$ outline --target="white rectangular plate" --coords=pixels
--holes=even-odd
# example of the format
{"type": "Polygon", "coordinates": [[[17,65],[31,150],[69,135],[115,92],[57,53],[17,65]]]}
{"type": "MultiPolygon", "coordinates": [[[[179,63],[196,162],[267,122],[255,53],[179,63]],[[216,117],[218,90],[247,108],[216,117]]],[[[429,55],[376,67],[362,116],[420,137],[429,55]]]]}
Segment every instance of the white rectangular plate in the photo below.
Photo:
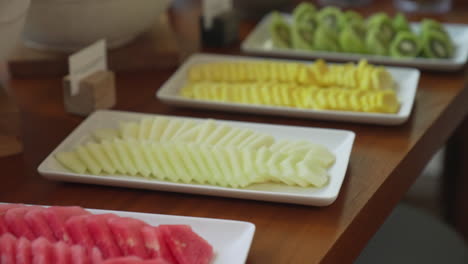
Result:
{"type": "MultiPolygon", "coordinates": [[[[92,140],[90,132],[100,128],[117,128],[119,121],[136,121],[145,116],[157,116],[155,115],[114,111],[97,111],[85,120],[42,162],[38,168],[39,173],[50,179],[67,181],[127,187],[176,192],[182,192],[218,196],[301,204],[309,205],[324,206],[331,204],[338,196],[347,168],[351,151],[355,136],[354,132],[342,130],[314,128],[287,126],[218,120],[218,122],[238,127],[248,128],[257,131],[270,134],[278,139],[306,140],[322,144],[335,154],[336,162],[329,171],[330,179],[329,184],[322,188],[309,188],[295,187],[278,184],[256,184],[243,189],[228,188],[209,185],[189,184],[152,180],[141,177],[136,177],[121,175],[98,176],[73,173],[61,166],[53,156],[57,152],[70,150],[77,145],[92,140]]],[[[190,118],[197,121],[202,121],[206,119],[190,118]]]]}
{"type": "MultiPolygon", "coordinates": [[[[386,67],[397,83],[397,95],[401,105],[400,111],[395,114],[373,113],[342,111],[304,109],[289,107],[272,106],[211,101],[209,100],[199,100],[183,97],[179,95],[179,91],[185,85],[189,68],[193,65],[204,63],[224,61],[248,61],[269,60],[264,58],[205,54],[195,54],[190,57],[163,85],[157,92],[157,97],[164,102],[174,105],[209,109],[272,115],[341,121],[387,125],[396,125],[404,123],[409,117],[412,109],[419,80],[420,72],[416,69],[406,68],[386,67]]],[[[312,63],[309,61],[285,60],[269,59],[277,61],[312,63]]]]}
{"type": "MultiPolygon", "coordinates": [[[[270,13],[260,21],[254,29],[242,43],[240,48],[245,52],[273,56],[283,56],[307,59],[313,59],[317,58],[330,59],[338,61],[355,61],[361,59],[366,59],[370,62],[391,65],[402,65],[404,66],[443,71],[452,71],[457,70],[463,67],[467,61],[468,55],[468,26],[464,24],[443,24],[446,29],[453,40],[455,47],[455,53],[453,58],[447,59],[409,58],[411,59],[398,58],[394,58],[387,56],[383,56],[363,54],[344,53],[320,51],[314,51],[287,49],[273,47],[268,28],[272,17],[270,13]]],[[[417,32],[419,29],[419,23],[411,23],[411,27],[417,32]]],[[[290,19],[290,15],[285,15],[285,19],[290,19]]]]}
{"type": "Polygon", "coordinates": [[[95,209],[85,209],[95,214],[99,214],[112,213],[124,217],[130,217],[138,219],[154,226],[164,224],[181,224],[191,226],[194,231],[210,243],[213,247],[215,254],[213,264],[241,264],[245,263],[255,231],[255,225],[249,222],[238,221],[207,218],[192,217],[168,215],[120,211],[116,211],[95,209]]]}

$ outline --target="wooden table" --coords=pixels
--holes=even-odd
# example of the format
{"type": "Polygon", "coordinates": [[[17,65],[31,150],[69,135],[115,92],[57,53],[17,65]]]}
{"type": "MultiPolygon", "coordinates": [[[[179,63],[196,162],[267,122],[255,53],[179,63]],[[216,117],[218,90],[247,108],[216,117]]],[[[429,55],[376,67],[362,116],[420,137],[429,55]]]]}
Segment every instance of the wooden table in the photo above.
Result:
{"type": "MultiPolygon", "coordinates": [[[[0,159],[1,176],[0,201],[25,203],[59,205],[78,205],[82,207],[241,220],[254,223],[257,228],[247,263],[349,263],[356,257],[420,173],[432,155],[450,139],[466,157],[467,152],[466,141],[462,140],[467,131],[468,91],[464,70],[451,73],[423,72],[421,78],[414,109],[408,122],[400,126],[383,126],[321,121],[176,108],[165,105],[154,98],[154,93],[175,69],[171,68],[129,73],[118,73],[117,78],[118,101],[116,109],[140,112],[246,121],[298,126],[346,129],[356,132],[356,138],[345,180],[338,199],[330,206],[321,208],[315,207],[175,193],[49,181],[40,176],[36,170],[39,163],[84,119],[64,113],[60,78],[29,79],[25,80],[15,79],[7,82],[21,110],[24,152],[18,155],[0,159]],[[462,130],[458,130],[458,137],[450,137],[462,123],[462,130]]],[[[173,20],[188,53],[197,49],[196,21],[198,8],[188,5],[174,9],[173,20]],[[174,19],[184,13],[184,19],[174,19]]],[[[464,211],[454,210],[457,221],[467,221],[466,206],[458,192],[452,197],[446,196],[452,203],[452,208],[464,208],[464,211]]],[[[468,23],[468,7],[463,5],[450,14],[443,16],[444,21],[468,23]]],[[[450,159],[459,167],[453,167],[452,176],[465,176],[448,178],[458,183],[464,180],[466,191],[466,164],[457,163],[462,156],[450,159]]],[[[209,50],[226,53],[239,53],[239,45],[235,44],[227,48],[209,50]]],[[[252,27],[250,22],[241,27],[242,37],[252,27]]],[[[367,13],[375,7],[362,9],[367,13]]]]}

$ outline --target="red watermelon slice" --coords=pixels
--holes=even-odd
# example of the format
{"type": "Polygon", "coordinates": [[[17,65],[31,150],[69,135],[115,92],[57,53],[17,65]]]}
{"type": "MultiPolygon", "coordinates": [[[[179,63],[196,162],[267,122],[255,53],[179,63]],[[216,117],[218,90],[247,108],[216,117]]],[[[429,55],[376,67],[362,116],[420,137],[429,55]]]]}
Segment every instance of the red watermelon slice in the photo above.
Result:
{"type": "Polygon", "coordinates": [[[51,263],[58,264],[66,264],[70,263],[71,260],[70,247],[68,244],[63,241],[59,241],[53,245],[53,261],[55,261],[51,263]]]}
{"type": "Polygon", "coordinates": [[[16,245],[16,264],[31,264],[32,262],[32,255],[31,242],[27,239],[23,237],[22,237],[17,240],[16,245]]]}
{"type": "Polygon", "coordinates": [[[32,242],[31,246],[33,259],[31,263],[38,264],[48,264],[53,263],[54,257],[54,250],[53,246],[46,238],[40,237],[32,242]]]}
{"type": "Polygon", "coordinates": [[[144,243],[142,235],[140,231],[143,227],[147,225],[146,223],[137,219],[126,217],[118,217],[114,218],[110,218],[107,222],[111,231],[124,256],[129,256],[133,255],[145,259],[149,257],[149,255],[144,243]]]}
{"type": "Polygon", "coordinates": [[[115,257],[119,257],[123,255],[115,240],[109,227],[107,223],[109,219],[119,217],[114,214],[101,214],[99,215],[91,215],[86,218],[86,224],[95,244],[101,251],[104,259],[115,257]]]}
{"type": "Polygon", "coordinates": [[[90,234],[86,223],[86,219],[91,215],[81,215],[75,216],[69,218],[66,222],[65,227],[66,225],[66,230],[71,240],[75,244],[79,244],[87,248],[91,248],[95,246],[93,239],[90,234]]]}
{"type": "Polygon", "coordinates": [[[91,264],[101,264],[103,262],[103,258],[102,253],[97,247],[93,247],[92,249],[91,247],[89,251],[88,249],[89,255],[89,256],[91,264]]]}
{"type": "Polygon", "coordinates": [[[102,264],[141,264],[143,260],[141,258],[134,256],[125,256],[127,257],[110,258],[112,259],[105,260],[102,264]]]}
{"type": "Polygon", "coordinates": [[[2,264],[5,263],[15,263],[16,255],[16,244],[17,240],[12,234],[6,233],[0,237],[0,261],[2,264]]]}
{"type": "Polygon", "coordinates": [[[80,207],[76,206],[53,206],[44,210],[44,215],[47,221],[49,226],[53,232],[55,237],[59,241],[64,241],[71,244],[70,239],[66,231],[65,224],[68,219],[73,216],[83,215],[90,214],[89,212],[80,207]]]}
{"type": "Polygon", "coordinates": [[[91,264],[89,260],[89,258],[87,254],[86,255],[86,250],[83,246],[79,245],[74,245],[70,247],[70,254],[71,262],[68,263],[73,264],[91,264]]]}
{"type": "Polygon", "coordinates": [[[24,218],[24,215],[31,210],[38,207],[28,206],[22,206],[20,207],[11,208],[6,211],[4,215],[4,219],[8,229],[11,233],[17,237],[25,237],[30,240],[34,240],[36,237],[24,218]]]}
{"type": "Polygon", "coordinates": [[[6,224],[4,219],[4,215],[8,209],[19,207],[24,205],[16,204],[0,204],[0,235],[1,235],[10,231],[9,230],[6,224]]]}
{"type": "Polygon", "coordinates": [[[161,232],[157,227],[149,226],[147,225],[142,228],[141,231],[145,244],[149,254],[149,258],[162,258],[170,263],[176,263],[176,262],[165,241],[161,232]]]}
{"type": "Polygon", "coordinates": [[[173,255],[179,264],[206,264],[210,263],[214,255],[212,246],[204,239],[194,232],[192,230],[190,226],[186,225],[160,225],[159,228],[162,231],[164,238],[168,245],[173,255]]]}
{"type": "Polygon", "coordinates": [[[44,212],[45,208],[33,208],[28,211],[24,216],[25,221],[32,231],[35,237],[35,238],[42,237],[46,238],[47,239],[51,242],[55,242],[56,240],[55,236],[50,228],[44,215],[44,212]]]}
{"type": "Polygon", "coordinates": [[[161,258],[157,258],[157,259],[146,260],[141,262],[141,264],[171,264],[171,263],[161,258]]]}

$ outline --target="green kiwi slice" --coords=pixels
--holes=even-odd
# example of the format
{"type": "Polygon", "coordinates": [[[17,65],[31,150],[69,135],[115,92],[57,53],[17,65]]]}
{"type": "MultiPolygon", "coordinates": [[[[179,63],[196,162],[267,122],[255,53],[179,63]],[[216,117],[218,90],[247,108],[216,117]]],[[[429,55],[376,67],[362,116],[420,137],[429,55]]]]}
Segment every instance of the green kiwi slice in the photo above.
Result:
{"type": "Polygon", "coordinates": [[[371,17],[368,23],[368,29],[370,30],[374,29],[378,32],[379,36],[380,39],[388,45],[394,37],[396,32],[394,28],[393,27],[392,20],[385,14],[386,15],[375,16],[371,17]]]}
{"type": "Polygon", "coordinates": [[[328,6],[323,8],[318,12],[317,16],[317,20],[319,24],[332,30],[339,31],[340,21],[341,20],[343,19],[343,15],[342,11],[338,8],[333,6],[328,6]]]}
{"type": "Polygon", "coordinates": [[[431,58],[452,58],[454,51],[454,47],[450,40],[448,40],[444,34],[439,31],[435,30],[427,30],[422,33],[421,39],[422,37],[422,53],[424,57],[431,58]]]}
{"type": "Polygon", "coordinates": [[[382,39],[380,30],[378,27],[374,27],[367,31],[368,32],[366,36],[366,46],[367,50],[370,54],[379,55],[387,55],[388,53],[388,42],[387,42],[382,39]]]}
{"type": "Polygon", "coordinates": [[[393,19],[392,22],[394,28],[397,32],[404,31],[411,31],[409,24],[404,14],[403,14],[399,12],[399,13],[396,14],[393,19]]]}
{"type": "Polygon", "coordinates": [[[292,45],[291,29],[289,25],[283,18],[280,14],[275,12],[273,15],[271,22],[269,26],[270,35],[274,46],[280,48],[290,48],[292,45]]]}
{"type": "Polygon", "coordinates": [[[315,7],[312,3],[303,2],[296,6],[296,7],[293,11],[293,17],[294,23],[297,23],[308,22],[310,18],[314,18],[314,22],[317,11],[316,7],[315,7]]]}
{"type": "Polygon", "coordinates": [[[318,50],[327,51],[331,51],[335,52],[340,51],[340,48],[336,31],[335,31],[331,29],[327,26],[321,25],[319,25],[315,31],[314,36],[314,48],[318,50]]]}
{"type": "Polygon", "coordinates": [[[342,51],[346,52],[355,53],[365,53],[367,52],[365,40],[365,30],[361,24],[356,23],[352,23],[345,26],[342,30],[339,35],[339,43],[342,51]]]}
{"type": "Polygon", "coordinates": [[[392,42],[390,46],[390,54],[392,57],[405,58],[412,58],[416,57],[420,53],[421,47],[420,41],[416,35],[411,32],[405,31],[400,31],[392,42]]]}
{"type": "Polygon", "coordinates": [[[295,24],[292,28],[292,43],[294,48],[299,49],[313,50],[314,48],[314,38],[315,28],[310,26],[310,24],[302,23],[298,23],[300,24],[295,24]]]}

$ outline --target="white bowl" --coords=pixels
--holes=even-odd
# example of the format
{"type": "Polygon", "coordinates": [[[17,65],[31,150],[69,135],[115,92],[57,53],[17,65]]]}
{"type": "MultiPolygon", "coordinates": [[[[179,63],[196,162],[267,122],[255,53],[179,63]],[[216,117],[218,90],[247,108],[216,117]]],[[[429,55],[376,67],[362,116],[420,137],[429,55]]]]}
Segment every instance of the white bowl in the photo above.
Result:
{"type": "Polygon", "coordinates": [[[17,42],[24,25],[28,7],[30,3],[30,0],[0,0],[0,61],[4,60],[17,42]]]}
{"type": "Polygon", "coordinates": [[[161,14],[166,11],[170,0],[32,0],[30,9],[26,23],[23,37],[26,44],[38,48],[62,51],[74,51],[84,47],[102,38],[106,39],[108,48],[114,48],[122,46],[150,28],[161,14]]]}

